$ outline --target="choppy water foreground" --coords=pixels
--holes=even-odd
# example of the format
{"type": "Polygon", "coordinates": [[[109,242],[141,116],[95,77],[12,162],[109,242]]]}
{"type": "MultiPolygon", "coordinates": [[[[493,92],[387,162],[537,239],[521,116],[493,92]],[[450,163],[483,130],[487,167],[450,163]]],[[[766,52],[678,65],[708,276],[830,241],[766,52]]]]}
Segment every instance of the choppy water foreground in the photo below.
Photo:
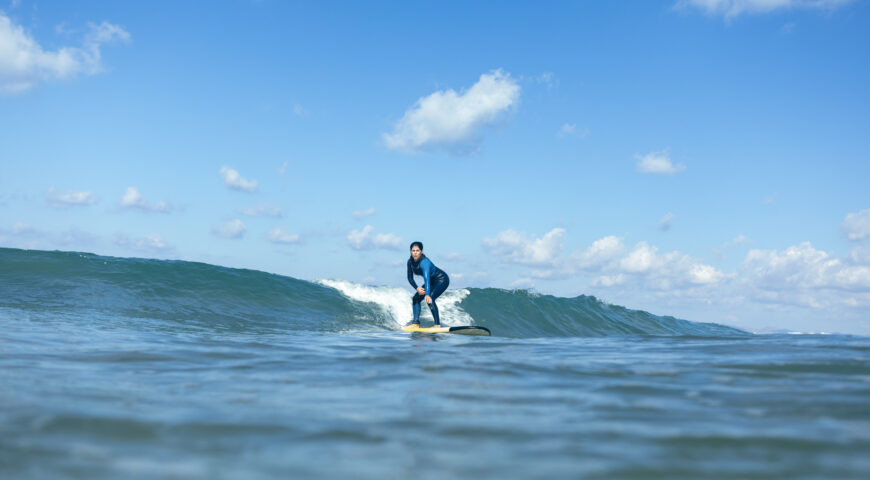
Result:
{"type": "MultiPolygon", "coordinates": [[[[14,479],[77,478],[722,478],[867,478],[870,474],[870,338],[811,335],[751,335],[716,325],[695,324],[595,303],[591,297],[560,299],[517,293],[513,307],[534,319],[513,327],[511,336],[477,338],[399,333],[383,298],[360,302],[345,281],[340,290],[280,277],[202,265],[0,250],[0,477],[14,479]],[[573,321],[590,333],[555,337],[551,325],[573,321]],[[541,331],[537,338],[525,338],[521,329],[541,331]]],[[[467,301],[479,294],[506,295],[510,292],[472,290],[456,301],[454,315],[481,316],[467,301]]]]}

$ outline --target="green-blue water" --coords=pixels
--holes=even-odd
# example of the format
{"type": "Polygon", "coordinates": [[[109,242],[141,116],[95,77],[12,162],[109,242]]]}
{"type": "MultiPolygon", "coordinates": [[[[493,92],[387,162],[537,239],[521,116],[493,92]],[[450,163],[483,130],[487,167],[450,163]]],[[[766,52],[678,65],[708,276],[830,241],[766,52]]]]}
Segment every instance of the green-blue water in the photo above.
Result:
{"type": "Polygon", "coordinates": [[[832,335],[755,335],[719,325],[689,322],[604,304],[589,296],[570,299],[491,289],[450,291],[439,301],[447,324],[475,323],[492,328],[493,337],[410,335],[397,330],[409,310],[410,290],[363,286],[341,281],[308,282],[263,273],[182,262],[110,258],[84,254],[0,249],[0,479],[93,478],[549,478],[868,478],[870,464],[870,338],[832,335]]]}

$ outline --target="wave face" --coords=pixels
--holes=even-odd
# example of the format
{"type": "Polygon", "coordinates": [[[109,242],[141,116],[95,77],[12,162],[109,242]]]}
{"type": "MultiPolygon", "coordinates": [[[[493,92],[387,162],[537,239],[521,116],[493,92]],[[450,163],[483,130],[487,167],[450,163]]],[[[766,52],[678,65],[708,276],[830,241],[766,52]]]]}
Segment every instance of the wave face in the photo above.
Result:
{"type": "MultiPolygon", "coordinates": [[[[410,288],[368,286],[340,280],[307,281],[252,270],[234,269],[193,262],[106,257],[82,253],[31,251],[0,248],[0,313],[58,320],[123,322],[146,329],[209,330],[256,334],[284,333],[294,330],[337,332],[352,330],[394,330],[411,318],[410,288]]],[[[562,337],[640,335],[727,336],[747,334],[739,330],[719,325],[691,322],[607,304],[589,296],[562,298],[520,290],[470,289],[448,290],[438,301],[443,323],[450,325],[476,324],[489,327],[496,336],[519,337],[562,337]]],[[[432,320],[424,307],[424,322],[432,320]]]]}

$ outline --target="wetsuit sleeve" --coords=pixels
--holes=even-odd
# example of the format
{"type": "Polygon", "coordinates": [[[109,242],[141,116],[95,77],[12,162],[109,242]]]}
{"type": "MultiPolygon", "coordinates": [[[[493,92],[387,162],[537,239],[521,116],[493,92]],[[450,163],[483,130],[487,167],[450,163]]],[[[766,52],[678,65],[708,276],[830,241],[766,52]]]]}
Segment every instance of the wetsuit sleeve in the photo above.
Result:
{"type": "Polygon", "coordinates": [[[407,277],[409,282],[414,289],[416,289],[417,285],[414,278],[414,274],[411,265],[410,260],[407,265],[407,277]]]}
{"type": "Polygon", "coordinates": [[[429,258],[424,258],[420,264],[421,270],[423,274],[424,279],[425,295],[430,295],[431,287],[430,276],[431,278],[431,272],[433,265],[428,259],[429,258]]]}

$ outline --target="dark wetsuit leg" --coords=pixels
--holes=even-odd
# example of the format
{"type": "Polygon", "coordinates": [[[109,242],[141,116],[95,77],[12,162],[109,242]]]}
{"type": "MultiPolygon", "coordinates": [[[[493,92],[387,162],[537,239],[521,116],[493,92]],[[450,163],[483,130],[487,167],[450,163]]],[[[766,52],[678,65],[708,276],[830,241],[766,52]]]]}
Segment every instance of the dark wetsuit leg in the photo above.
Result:
{"type": "MultiPolygon", "coordinates": [[[[440,318],[438,309],[435,301],[447,288],[449,284],[449,278],[446,274],[433,277],[431,287],[431,297],[433,301],[429,306],[435,324],[440,326],[440,318]]],[[[419,322],[419,316],[421,308],[421,303],[424,299],[426,295],[421,295],[417,292],[412,299],[414,318],[415,322],[419,322]]]]}

